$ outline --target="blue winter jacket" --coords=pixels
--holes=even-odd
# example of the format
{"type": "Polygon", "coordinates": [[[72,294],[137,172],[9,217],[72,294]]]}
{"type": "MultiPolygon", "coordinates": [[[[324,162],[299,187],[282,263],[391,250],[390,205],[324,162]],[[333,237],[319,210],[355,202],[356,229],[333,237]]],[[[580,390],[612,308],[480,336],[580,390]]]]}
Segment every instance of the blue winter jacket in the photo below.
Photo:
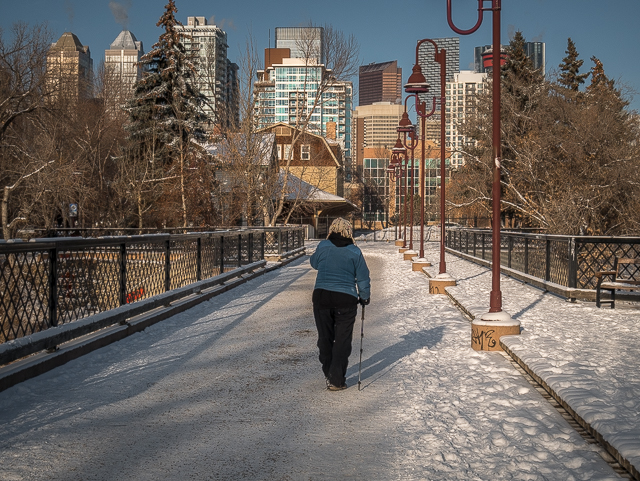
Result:
{"type": "Polygon", "coordinates": [[[315,288],[344,293],[364,299],[370,299],[370,279],[369,270],[360,249],[353,244],[342,247],[337,247],[329,240],[323,240],[318,245],[310,260],[311,266],[318,271],[315,288]]]}

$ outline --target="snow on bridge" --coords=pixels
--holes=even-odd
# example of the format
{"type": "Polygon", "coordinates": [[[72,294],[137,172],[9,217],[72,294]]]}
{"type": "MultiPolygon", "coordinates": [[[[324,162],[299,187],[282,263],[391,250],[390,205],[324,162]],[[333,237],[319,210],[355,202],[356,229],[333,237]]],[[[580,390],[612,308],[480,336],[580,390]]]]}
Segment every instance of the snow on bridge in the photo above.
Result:
{"type": "MultiPolygon", "coordinates": [[[[359,337],[356,331],[346,391],[327,392],[317,356],[311,297],[315,275],[305,257],[129,337],[0,393],[0,479],[101,480],[214,479],[218,480],[329,479],[403,480],[514,479],[619,479],[598,446],[587,442],[500,352],[474,352],[470,346],[470,323],[446,296],[429,296],[427,276],[412,271],[389,242],[359,242],[372,271],[372,301],[365,311],[361,392],[357,390],[359,337]]],[[[572,304],[507,278],[503,283],[504,308],[523,323],[523,334],[506,340],[512,350],[536,369],[554,389],[572,399],[575,406],[636,468],[640,467],[640,402],[638,312],[630,309],[598,310],[587,304],[572,304]]],[[[455,257],[447,257],[449,272],[460,281],[451,294],[471,311],[488,306],[490,272],[455,257]]],[[[430,243],[427,251],[435,261],[437,245],[430,243]]]]}

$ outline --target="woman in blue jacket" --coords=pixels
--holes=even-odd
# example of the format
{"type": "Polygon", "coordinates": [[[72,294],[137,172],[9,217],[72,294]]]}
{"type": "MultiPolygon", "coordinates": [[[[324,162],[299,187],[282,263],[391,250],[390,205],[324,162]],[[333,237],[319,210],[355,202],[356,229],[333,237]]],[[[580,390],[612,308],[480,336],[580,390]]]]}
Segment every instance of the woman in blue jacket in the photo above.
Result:
{"type": "Polygon", "coordinates": [[[328,239],[320,242],[310,260],[311,266],[318,271],[312,298],[314,314],[318,335],[319,358],[326,380],[328,389],[334,391],[346,389],[346,372],[348,364],[348,358],[352,350],[352,338],[358,303],[366,306],[370,300],[370,281],[369,270],[360,249],[354,243],[351,224],[343,218],[338,218],[330,225],[328,239]]]}

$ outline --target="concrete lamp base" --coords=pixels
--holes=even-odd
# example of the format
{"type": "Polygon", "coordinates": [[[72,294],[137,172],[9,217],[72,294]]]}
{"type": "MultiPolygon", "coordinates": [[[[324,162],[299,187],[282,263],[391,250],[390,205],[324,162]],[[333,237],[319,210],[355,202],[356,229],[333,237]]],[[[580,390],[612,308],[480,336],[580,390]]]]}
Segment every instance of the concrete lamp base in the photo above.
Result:
{"type": "Polygon", "coordinates": [[[471,346],[475,351],[502,351],[499,342],[500,337],[507,335],[520,335],[520,322],[512,319],[508,313],[502,311],[494,313],[489,312],[480,317],[475,319],[472,323],[471,346]]]}
{"type": "Polygon", "coordinates": [[[415,258],[417,254],[414,250],[408,250],[403,253],[404,258],[405,262],[407,260],[412,260],[414,256],[415,258]]]}
{"type": "Polygon", "coordinates": [[[396,240],[395,242],[395,246],[400,247],[402,247],[404,245],[404,241],[402,240],[396,240]]]}
{"type": "Polygon", "coordinates": [[[405,252],[409,250],[407,247],[402,247],[399,249],[399,253],[403,254],[405,252]]]}
{"type": "Polygon", "coordinates": [[[417,271],[421,272],[424,267],[430,267],[432,263],[428,262],[425,258],[416,258],[412,263],[412,271],[417,271]]]}
{"type": "Polygon", "coordinates": [[[446,273],[442,273],[444,274],[439,274],[434,278],[429,279],[429,294],[446,294],[445,289],[446,287],[453,286],[457,285],[457,281],[450,276],[446,273]]]}

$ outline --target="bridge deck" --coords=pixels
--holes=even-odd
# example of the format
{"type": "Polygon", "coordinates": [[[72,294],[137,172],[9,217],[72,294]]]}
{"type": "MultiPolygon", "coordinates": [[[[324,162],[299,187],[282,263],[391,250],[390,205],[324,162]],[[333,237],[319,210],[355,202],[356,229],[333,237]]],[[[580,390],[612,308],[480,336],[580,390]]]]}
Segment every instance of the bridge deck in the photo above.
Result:
{"type": "MultiPolygon", "coordinates": [[[[360,243],[372,272],[372,302],[366,312],[361,392],[357,388],[360,320],[358,316],[346,392],[327,392],[317,358],[311,296],[315,274],[305,257],[125,339],[0,393],[0,479],[103,480],[209,480],[280,480],[360,479],[365,480],[494,479],[614,479],[618,477],[596,452],[500,353],[477,353],[470,348],[470,323],[446,296],[428,296],[428,278],[401,261],[392,244],[360,243]]],[[[459,281],[459,297],[481,304],[489,294],[471,285],[486,277],[486,270],[450,256],[449,270],[459,281]]],[[[540,294],[548,313],[559,300],[537,291],[527,297],[520,294],[525,287],[508,279],[505,283],[505,305],[521,317],[526,333],[528,316],[541,301],[530,301],[540,294]],[[520,296],[509,305],[509,290],[520,296]]],[[[558,369],[571,360],[558,359],[558,369]]],[[[545,319],[536,318],[532,323],[544,324],[545,319]]],[[[431,259],[438,259],[430,246],[431,259]]]]}

